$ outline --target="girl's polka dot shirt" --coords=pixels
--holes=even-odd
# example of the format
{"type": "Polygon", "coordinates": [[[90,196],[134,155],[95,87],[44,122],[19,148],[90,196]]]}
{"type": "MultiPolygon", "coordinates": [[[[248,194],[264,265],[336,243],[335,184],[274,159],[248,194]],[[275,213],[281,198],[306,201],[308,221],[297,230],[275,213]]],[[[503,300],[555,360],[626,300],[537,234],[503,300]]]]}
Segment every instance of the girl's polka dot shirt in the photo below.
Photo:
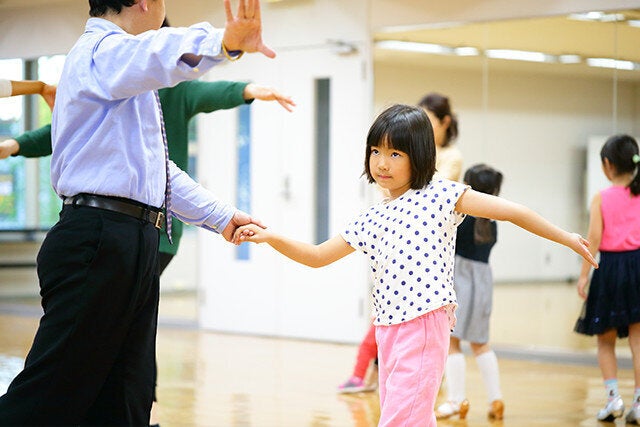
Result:
{"type": "Polygon", "coordinates": [[[375,318],[374,325],[394,325],[414,319],[426,313],[451,304],[457,304],[453,284],[453,271],[455,252],[456,229],[465,216],[454,211],[455,205],[468,186],[444,179],[435,179],[420,191],[411,189],[396,199],[379,203],[366,210],[348,225],[341,235],[349,245],[368,256],[374,281],[373,296],[375,318]]]}

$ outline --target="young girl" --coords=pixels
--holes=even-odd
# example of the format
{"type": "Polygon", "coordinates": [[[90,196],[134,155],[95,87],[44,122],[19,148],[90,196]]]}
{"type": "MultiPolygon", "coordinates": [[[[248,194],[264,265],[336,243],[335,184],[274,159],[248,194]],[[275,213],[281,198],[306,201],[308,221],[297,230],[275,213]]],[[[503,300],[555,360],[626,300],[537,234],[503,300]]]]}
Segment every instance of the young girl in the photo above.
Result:
{"type": "Polygon", "coordinates": [[[626,418],[628,423],[637,424],[640,420],[640,196],[640,174],[638,168],[640,157],[637,141],[627,135],[615,135],[608,139],[601,150],[602,169],[612,185],[594,196],[591,206],[588,237],[592,243],[591,251],[594,256],[599,251],[602,268],[594,272],[587,297],[585,290],[591,266],[584,262],[577,285],[578,294],[586,300],[582,313],[575,326],[576,332],[588,335],[597,335],[598,360],[607,394],[607,404],[597,414],[597,420],[612,421],[624,413],[624,405],[618,391],[617,370],[615,351],[616,335],[621,338],[628,336],[633,359],[635,388],[632,406],[626,418]]]}
{"type": "Polygon", "coordinates": [[[587,247],[588,243],[578,235],[560,229],[525,207],[502,199],[472,190],[461,184],[444,179],[432,179],[435,171],[435,149],[431,124],[422,108],[405,105],[394,105],[383,112],[373,123],[367,138],[364,167],[369,182],[375,182],[388,191],[390,198],[366,210],[351,222],[341,234],[318,245],[302,243],[256,227],[240,227],[234,237],[235,241],[265,242],[294,261],[313,267],[325,266],[357,250],[364,252],[369,258],[374,280],[373,296],[379,363],[380,426],[435,426],[434,405],[442,377],[449,344],[449,336],[455,322],[456,297],[453,287],[453,272],[456,229],[465,214],[510,221],[538,235],[568,246],[597,266],[587,247]]]}
{"type": "MultiPolygon", "coordinates": [[[[495,221],[468,215],[458,227],[454,273],[454,286],[459,306],[456,314],[458,319],[450,340],[449,354],[445,367],[448,394],[447,401],[439,406],[436,412],[436,419],[445,419],[457,414],[464,420],[469,409],[469,404],[465,396],[465,359],[460,346],[460,340],[469,341],[484,382],[489,399],[489,419],[498,420],[503,418],[504,407],[500,385],[498,365],[496,355],[488,344],[490,315],[492,306],[493,284],[492,272],[488,262],[490,252],[497,240],[497,227],[495,221]]],[[[464,176],[464,182],[476,191],[498,196],[504,175],[485,164],[478,164],[468,169],[464,176]]]]}
{"type": "MultiPolygon", "coordinates": [[[[463,159],[460,150],[453,144],[458,135],[458,119],[452,110],[449,98],[439,93],[431,92],[424,96],[418,104],[424,110],[428,117],[433,130],[436,153],[436,171],[437,177],[455,181],[459,181],[462,168],[463,159]]],[[[372,359],[376,359],[377,353],[377,347],[375,341],[375,327],[373,323],[359,347],[355,365],[351,377],[337,388],[339,393],[350,393],[376,390],[376,384],[364,379],[372,359]]],[[[377,363],[374,363],[371,372],[375,375],[369,375],[376,378],[377,363]]]]}

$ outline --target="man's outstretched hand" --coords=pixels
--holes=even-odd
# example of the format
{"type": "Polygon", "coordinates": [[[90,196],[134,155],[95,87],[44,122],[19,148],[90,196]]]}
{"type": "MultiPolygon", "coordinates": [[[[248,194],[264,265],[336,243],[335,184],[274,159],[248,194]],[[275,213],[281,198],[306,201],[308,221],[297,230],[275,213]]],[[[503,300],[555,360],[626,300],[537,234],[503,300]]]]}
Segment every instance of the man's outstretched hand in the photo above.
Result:
{"type": "Polygon", "coordinates": [[[223,44],[227,51],[235,51],[237,50],[249,53],[254,52],[259,52],[272,59],[276,56],[275,52],[265,45],[262,40],[262,26],[259,0],[239,0],[238,12],[235,17],[231,10],[230,0],[224,0],[226,16],[226,23],[223,44]]]}

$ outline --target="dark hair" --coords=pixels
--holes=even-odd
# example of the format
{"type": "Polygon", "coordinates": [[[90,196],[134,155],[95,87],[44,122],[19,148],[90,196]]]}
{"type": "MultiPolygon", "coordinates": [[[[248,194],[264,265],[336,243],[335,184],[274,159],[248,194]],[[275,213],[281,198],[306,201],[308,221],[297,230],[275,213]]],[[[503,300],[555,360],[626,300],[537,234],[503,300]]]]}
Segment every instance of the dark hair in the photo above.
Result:
{"type": "Polygon", "coordinates": [[[463,178],[464,182],[471,186],[473,190],[496,196],[499,194],[501,188],[503,177],[502,173],[491,167],[485,164],[477,164],[470,167],[465,173],[463,178]]]}
{"type": "Polygon", "coordinates": [[[425,112],[420,108],[408,105],[395,104],[382,112],[375,120],[370,129],[367,137],[365,157],[365,170],[363,174],[367,176],[369,183],[375,182],[370,170],[369,163],[371,152],[371,147],[381,146],[386,144],[391,148],[404,152],[409,156],[412,172],[411,189],[420,189],[426,186],[431,180],[435,172],[435,146],[432,126],[425,112]]]}
{"type": "Polygon", "coordinates": [[[171,26],[169,22],[167,17],[165,15],[165,17],[161,25],[161,28],[169,27],[171,26]]]}
{"type": "MultiPolygon", "coordinates": [[[[499,194],[503,179],[502,173],[491,167],[485,164],[476,164],[468,169],[465,173],[464,178],[464,182],[471,186],[473,190],[496,196],[499,194]]],[[[474,240],[476,244],[494,243],[496,238],[493,229],[492,221],[485,218],[476,218],[474,225],[474,240]]]]}
{"type": "Polygon", "coordinates": [[[601,161],[604,162],[605,158],[609,160],[609,162],[616,170],[617,174],[636,173],[629,186],[631,193],[635,196],[640,195],[640,174],[638,170],[640,159],[638,144],[634,138],[625,134],[618,134],[607,139],[600,152],[601,161]]]}
{"type": "Polygon", "coordinates": [[[93,17],[99,17],[103,16],[107,14],[109,10],[112,10],[118,14],[120,13],[123,7],[129,7],[133,6],[137,2],[134,0],[89,0],[90,10],[89,14],[93,17]]]}
{"type": "Polygon", "coordinates": [[[458,137],[458,124],[457,117],[453,114],[450,103],[449,98],[443,95],[433,92],[423,97],[418,104],[421,107],[433,113],[441,122],[446,116],[450,116],[450,123],[445,136],[443,147],[447,146],[458,137]]]}

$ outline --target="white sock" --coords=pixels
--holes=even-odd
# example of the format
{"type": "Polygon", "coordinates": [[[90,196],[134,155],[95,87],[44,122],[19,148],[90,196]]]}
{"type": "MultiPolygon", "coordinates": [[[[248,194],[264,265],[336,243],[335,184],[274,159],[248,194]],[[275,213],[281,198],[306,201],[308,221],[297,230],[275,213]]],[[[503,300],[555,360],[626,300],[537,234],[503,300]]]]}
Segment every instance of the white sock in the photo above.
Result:
{"type": "Polygon", "coordinates": [[[445,367],[445,372],[447,384],[448,396],[448,400],[457,403],[461,402],[466,398],[465,385],[466,364],[464,354],[460,353],[456,353],[448,355],[445,367]]]}
{"type": "Polygon", "coordinates": [[[496,400],[502,399],[502,394],[500,386],[500,379],[497,358],[493,350],[491,350],[476,357],[476,361],[482,376],[488,396],[489,402],[496,400]]]}

